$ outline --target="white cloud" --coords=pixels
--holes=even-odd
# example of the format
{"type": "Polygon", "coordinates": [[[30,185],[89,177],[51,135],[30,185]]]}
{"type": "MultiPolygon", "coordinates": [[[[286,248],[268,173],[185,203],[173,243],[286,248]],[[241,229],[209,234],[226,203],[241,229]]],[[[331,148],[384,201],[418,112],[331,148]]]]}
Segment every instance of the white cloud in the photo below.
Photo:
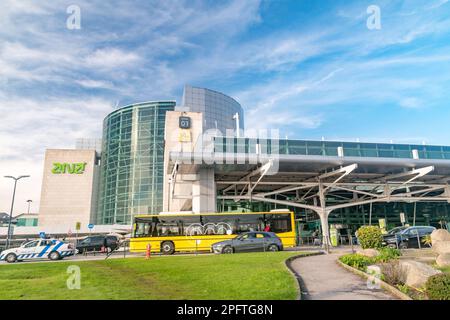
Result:
{"type": "Polygon", "coordinates": [[[85,59],[85,61],[89,67],[107,69],[113,69],[119,67],[130,66],[140,60],[139,55],[134,52],[128,52],[120,49],[114,48],[106,48],[102,49],[99,49],[89,55],[85,59]]]}
{"type": "Polygon", "coordinates": [[[399,103],[400,105],[401,106],[405,108],[410,108],[412,109],[421,108],[423,105],[421,100],[413,97],[403,98],[399,103]]]}
{"type": "Polygon", "coordinates": [[[113,83],[109,81],[94,80],[90,79],[87,79],[83,80],[78,80],[75,82],[86,88],[94,89],[98,88],[99,89],[113,89],[114,87],[113,83]]]}
{"type": "MultiPolygon", "coordinates": [[[[106,115],[113,110],[112,101],[89,97],[79,97],[79,99],[69,99],[62,97],[53,97],[47,100],[35,100],[31,98],[4,96],[0,95],[0,112],[3,116],[0,131],[0,177],[6,175],[13,175],[30,174],[31,178],[27,181],[20,182],[20,188],[18,193],[16,213],[24,212],[26,204],[25,200],[32,199],[34,210],[38,210],[43,161],[43,156],[46,148],[74,148],[76,138],[101,137],[101,122],[106,115]]],[[[10,185],[0,178],[0,212],[8,210],[10,198],[10,185]]]]}

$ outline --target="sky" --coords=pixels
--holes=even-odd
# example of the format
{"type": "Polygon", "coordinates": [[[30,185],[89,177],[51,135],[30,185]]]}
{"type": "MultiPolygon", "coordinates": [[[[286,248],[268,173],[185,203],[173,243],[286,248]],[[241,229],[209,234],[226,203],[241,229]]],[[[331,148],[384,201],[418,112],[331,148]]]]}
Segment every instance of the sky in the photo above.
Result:
{"type": "MultiPolygon", "coordinates": [[[[280,136],[292,139],[314,139],[379,142],[441,144],[450,146],[450,98],[450,0],[397,1],[301,0],[158,1],[46,0],[1,0],[0,8],[0,176],[30,174],[30,178],[21,180],[18,185],[14,215],[27,211],[27,199],[33,200],[31,212],[38,212],[45,148],[73,148],[76,139],[101,137],[102,121],[105,116],[119,106],[136,102],[164,99],[181,101],[182,89],[185,84],[213,89],[234,97],[244,107],[246,129],[280,129],[280,136]],[[374,16],[369,6],[379,7],[380,28],[371,28],[374,16]],[[69,10],[72,4],[80,9],[80,28],[74,28],[73,11],[69,10]]],[[[13,185],[12,180],[0,177],[0,211],[9,212],[13,185]]]]}

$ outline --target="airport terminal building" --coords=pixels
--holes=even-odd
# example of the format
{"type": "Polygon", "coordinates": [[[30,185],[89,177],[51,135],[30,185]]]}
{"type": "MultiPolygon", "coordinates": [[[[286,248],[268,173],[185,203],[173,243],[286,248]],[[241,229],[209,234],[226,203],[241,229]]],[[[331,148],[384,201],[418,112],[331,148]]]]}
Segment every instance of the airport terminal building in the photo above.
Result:
{"type": "Polygon", "coordinates": [[[171,100],[138,103],[122,107],[105,116],[102,141],[80,140],[75,149],[50,149],[46,150],[38,225],[34,230],[56,233],[74,232],[78,223],[80,233],[88,232],[88,224],[95,225],[93,232],[107,232],[130,229],[133,217],[138,214],[228,212],[265,211],[276,209],[289,209],[295,212],[298,231],[319,228],[326,234],[330,225],[354,232],[360,225],[377,224],[382,218],[388,227],[402,224],[443,226],[450,219],[450,146],[440,146],[280,139],[275,131],[254,132],[249,135],[244,128],[244,110],[237,101],[217,91],[186,86],[181,104],[171,100]]]}

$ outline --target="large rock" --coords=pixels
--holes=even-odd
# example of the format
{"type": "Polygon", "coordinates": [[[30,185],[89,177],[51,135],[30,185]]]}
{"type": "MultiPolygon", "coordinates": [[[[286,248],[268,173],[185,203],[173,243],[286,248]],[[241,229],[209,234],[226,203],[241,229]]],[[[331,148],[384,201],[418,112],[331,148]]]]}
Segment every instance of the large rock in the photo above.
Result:
{"type": "Polygon", "coordinates": [[[380,252],[378,250],[374,249],[360,249],[362,250],[358,250],[357,253],[358,254],[368,257],[374,257],[378,256],[380,252]]]}
{"type": "Polygon", "coordinates": [[[431,233],[431,237],[432,245],[440,241],[450,241],[450,234],[447,230],[443,229],[436,229],[431,233]]]}
{"type": "Polygon", "coordinates": [[[441,273],[441,271],[437,270],[426,264],[420,262],[407,260],[405,261],[400,261],[401,268],[406,271],[405,283],[409,286],[418,289],[422,288],[425,284],[429,277],[441,273]]]}
{"type": "Polygon", "coordinates": [[[440,267],[446,267],[450,266],[450,253],[442,253],[444,254],[440,254],[436,260],[436,264],[440,267]]]}
{"type": "Polygon", "coordinates": [[[450,241],[438,241],[432,244],[432,250],[439,255],[442,254],[446,253],[450,253],[450,241]]]}

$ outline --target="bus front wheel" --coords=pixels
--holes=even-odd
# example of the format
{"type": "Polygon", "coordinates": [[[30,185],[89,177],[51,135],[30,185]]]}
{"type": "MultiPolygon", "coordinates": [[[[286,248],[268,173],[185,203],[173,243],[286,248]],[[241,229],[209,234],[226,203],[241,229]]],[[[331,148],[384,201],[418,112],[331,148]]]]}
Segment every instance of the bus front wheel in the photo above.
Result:
{"type": "Polygon", "coordinates": [[[173,254],[175,252],[175,248],[173,242],[170,241],[166,241],[161,244],[161,252],[166,255],[173,254]]]}

